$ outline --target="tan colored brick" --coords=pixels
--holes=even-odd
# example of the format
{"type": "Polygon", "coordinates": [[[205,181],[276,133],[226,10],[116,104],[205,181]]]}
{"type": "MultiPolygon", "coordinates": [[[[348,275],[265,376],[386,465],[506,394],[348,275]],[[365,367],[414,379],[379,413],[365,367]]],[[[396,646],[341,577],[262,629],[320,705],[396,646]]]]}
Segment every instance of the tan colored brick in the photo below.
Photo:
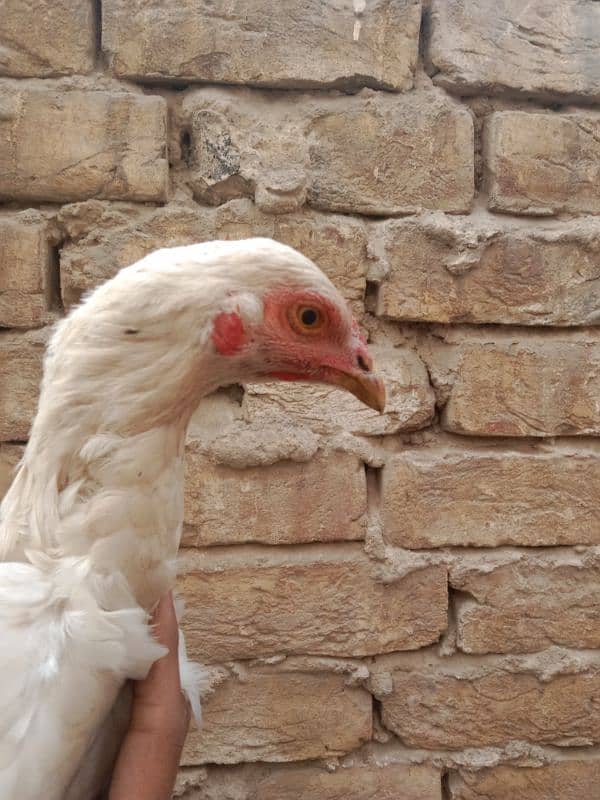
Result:
{"type": "Polygon", "coordinates": [[[493,568],[487,563],[483,569],[464,567],[451,572],[451,585],[470,596],[458,600],[456,616],[459,648],[470,653],[484,653],[533,652],[555,645],[576,648],[600,648],[600,617],[597,600],[600,595],[600,573],[597,564],[582,562],[572,555],[561,558],[522,557],[516,563],[503,565],[493,568]]]}
{"type": "Polygon", "coordinates": [[[389,764],[384,766],[366,765],[338,768],[334,770],[309,765],[302,766],[247,765],[240,767],[210,767],[203,771],[191,769],[183,770],[176,786],[175,796],[191,800],[262,800],[346,800],[398,800],[399,786],[402,791],[402,800],[441,800],[441,779],[439,770],[428,765],[389,764]]]}
{"type": "Polygon", "coordinates": [[[513,800],[596,800],[600,783],[600,761],[595,757],[589,760],[579,759],[567,760],[539,767],[523,767],[501,766],[472,773],[461,770],[459,774],[450,778],[451,800],[505,800],[509,797],[513,800]]]}
{"type": "Polygon", "coordinates": [[[254,196],[260,207],[277,212],[286,212],[306,202],[323,210],[378,215],[403,213],[428,208],[457,212],[469,211],[473,195],[473,124],[469,112],[434,90],[419,90],[403,96],[365,91],[353,96],[299,95],[291,106],[286,98],[244,90],[227,90],[212,88],[194,91],[184,99],[184,122],[191,132],[191,163],[195,194],[201,201],[216,204],[241,195],[254,196]]]}
{"type": "Polygon", "coordinates": [[[457,219],[439,214],[430,214],[414,219],[389,221],[383,226],[385,238],[384,275],[380,282],[375,313],[392,319],[442,322],[509,323],[531,325],[582,325],[600,321],[600,227],[598,223],[569,222],[559,229],[536,225],[535,229],[508,227],[496,218],[457,219]]]}
{"type": "Polygon", "coordinates": [[[24,447],[20,445],[0,444],[0,502],[13,481],[15,469],[23,454],[24,447]]]}
{"type": "Polygon", "coordinates": [[[168,168],[166,157],[166,105],[164,99],[156,96],[117,92],[77,90],[65,91],[61,83],[47,89],[33,88],[13,82],[2,85],[4,112],[0,118],[0,137],[9,143],[0,153],[0,199],[26,201],[65,201],[96,197],[111,199],[164,200],[167,192],[168,168]]]}
{"type": "Polygon", "coordinates": [[[259,761],[280,762],[335,756],[351,751],[370,738],[372,725],[372,698],[366,690],[347,685],[345,676],[340,674],[293,671],[277,672],[274,668],[264,667],[243,670],[240,679],[231,678],[220,684],[203,702],[203,727],[201,732],[193,731],[188,737],[182,759],[184,765],[209,763],[224,764],[259,761]]]}
{"type": "Polygon", "coordinates": [[[597,31],[600,24],[600,7],[592,0],[578,0],[568,3],[549,3],[544,0],[534,0],[525,4],[516,0],[479,0],[475,4],[462,0],[433,0],[430,11],[430,41],[427,55],[436,72],[435,82],[463,95],[477,93],[489,94],[509,90],[547,98],[555,97],[600,100],[600,53],[592,31],[597,31]]]}
{"type": "Polygon", "coordinates": [[[26,439],[37,407],[42,370],[42,362],[48,335],[47,328],[25,333],[0,332],[0,441],[21,441],[26,439]]]}
{"type": "Polygon", "coordinates": [[[442,417],[443,428],[458,433],[487,436],[548,436],[600,434],[600,407],[598,403],[600,388],[600,349],[595,342],[540,337],[507,341],[506,337],[495,343],[468,343],[461,348],[457,376],[442,417]]]}
{"type": "Polygon", "coordinates": [[[95,54],[94,7],[92,0],[38,0],[33,4],[23,4],[22,0],[3,0],[0,18],[0,75],[19,77],[48,77],[89,72],[94,68],[95,54]]]}
{"type": "Polygon", "coordinates": [[[329,0],[289,0],[283,6],[266,0],[240,0],[218,13],[197,0],[165,0],[157,6],[150,6],[143,0],[104,0],[102,9],[103,45],[113,70],[120,76],[154,80],[163,78],[220,83],[242,83],[283,88],[375,85],[398,89],[411,89],[417,55],[421,5],[419,0],[380,0],[367,4],[360,16],[354,13],[352,3],[329,0]]]}
{"type": "Polygon", "coordinates": [[[427,426],[433,418],[435,407],[435,399],[424,364],[413,350],[406,348],[389,349],[371,346],[376,369],[383,377],[386,385],[387,397],[385,413],[381,414],[366,407],[346,392],[310,384],[279,383],[247,384],[243,407],[249,418],[257,423],[269,424],[291,419],[322,433],[341,431],[370,435],[390,434],[403,430],[416,430],[427,426]]]}
{"type": "Polygon", "coordinates": [[[50,249],[43,223],[37,215],[28,212],[24,214],[12,214],[0,217],[0,327],[37,327],[48,321],[50,316],[47,310],[50,300],[49,291],[50,249]]]}
{"type": "Polygon", "coordinates": [[[489,208],[498,211],[531,214],[549,214],[561,212],[600,214],[600,114],[593,112],[581,112],[569,114],[532,113],[520,111],[506,111],[492,114],[486,128],[485,139],[485,159],[488,172],[489,208]]]}
{"type": "Polygon", "coordinates": [[[384,670],[389,679],[383,692],[377,688],[375,692],[382,704],[382,717],[384,725],[399,736],[406,746],[451,750],[473,747],[500,746],[516,740],[538,744],[566,746],[583,746],[600,741],[600,717],[598,713],[600,684],[600,674],[594,670],[573,674],[561,674],[542,679],[532,672],[515,672],[513,666],[501,659],[487,660],[469,670],[470,663],[459,660],[447,663],[414,655],[391,657],[384,670]]]}
{"type": "Polygon", "coordinates": [[[67,307],[78,302],[82,294],[155,249],[217,239],[237,239],[255,236],[267,236],[297,248],[319,265],[357,309],[362,303],[369,263],[366,232],[361,222],[342,216],[326,215],[311,211],[276,216],[262,212],[249,200],[239,199],[214,209],[179,206],[168,206],[158,209],[124,208],[94,201],[66,207],[61,214],[69,239],[61,250],[61,282],[64,302],[67,307]]]}
{"type": "Polygon", "coordinates": [[[428,765],[391,765],[384,767],[356,767],[342,768],[332,772],[322,769],[304,768],[282,771],[260,782],[257,788],[261,800],[296,800],[301,797],[305,800],[370,800],[375,797],[379,800],[398,800],[399,787],[402,787],[402,800],[441,800],[441,781],[439,771],[428,765]]]}
{"type": "Polygon", "coordinates": [[[366,525],[366,484],[364,466],[355,456],[337,452],[328,455],[320,454],[309,462],[299,463],[288,460],[265,466],[242,469],[213,464],[199,454],[198,449],[193,444],[188,448],[186,462],[185,521],[190,527],[184,536],[184,544],[196,546],[250,542],[261,542],[267,544],[287,544],[308,542],[364,539],[366,525]],[[344,504],[338,501],[344,496],[344,504]]]}
{"type": "Polygon", "coordinates": [[[436,641],[447,625],[447,576],[445,567],[434,566],[411,572],[390,582],[377,564],[366,557],[360,544],[330,547],[312,547],[290,552],[288,548],[263,548],[255,553],[239,553],[221,549],[200,553],[188,549],[182,559],[180,585],[188,605],[185,627],[189,649],[199,658],[208,661],[267,657],[280,654],[321,655],[352,657],[417,648],[436,641]]]}
{"type": "Polygon", "coordinates": [[[491,547],[509,544],[523,546],[545,546],[585,544],[600,544],[600,522],[597,512],[597,498],[600,491],[600,461],[594,449],[554,448],[542,451],[447,447],[441,446],[405,450],[388,461],[382,473],[382,515],[385,541],[401,547],[416,548],[451,546],[472,546],[491,547]]]}

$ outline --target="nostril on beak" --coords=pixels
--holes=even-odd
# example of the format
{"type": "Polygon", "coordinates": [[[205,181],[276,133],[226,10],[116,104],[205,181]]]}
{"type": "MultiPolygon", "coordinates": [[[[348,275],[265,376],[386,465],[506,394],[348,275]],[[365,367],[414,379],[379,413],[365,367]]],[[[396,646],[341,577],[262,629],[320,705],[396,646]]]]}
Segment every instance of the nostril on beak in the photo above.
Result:
{"type": "Polygon", "coordinates": [[[361,370],[368,373],[372,370],[372,363],[369,358],[368,361],[361,353],[357,357],[357,364],[361,370]]]}

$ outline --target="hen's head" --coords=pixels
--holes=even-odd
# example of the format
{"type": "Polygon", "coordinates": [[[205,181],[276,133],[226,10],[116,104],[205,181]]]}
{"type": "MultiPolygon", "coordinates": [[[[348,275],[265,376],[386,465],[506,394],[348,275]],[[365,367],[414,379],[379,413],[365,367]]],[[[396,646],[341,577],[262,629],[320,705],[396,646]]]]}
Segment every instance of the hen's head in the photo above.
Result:
{"type": "Polygon", "coordinates": [[[217,313],[212,320],[211,339],[216,351],[225,359],[239,357],[237,366],[245,377],[257,380],[273,378],[289,381],[312,381],[336,385],[351,392],[366,404],[381,412],[386,404],[383,382],[373,372],[373,364],[365,339],[345,302],[331,283],[315,265],[292,249],[267,240],[252,240],[248,244],[258,256],[268,254],[260,269],[260,281],[249,294],[246,288],[239,293],[233,292],[225,308],[217,313]]]}
{"type": "Polygon", "coordinates": [[[278,379],[322,382],[346,389],[372,408],[383,411],[385,396],[382,380],[375,375],[366,343],[343,297],[310,260],[291,248],[268,239],[253,239],[238,241],[219,241],[156,251],[120,273],[98,289],[62,323],[52,343],[46,366],[44,389],[62,385],[99,396],[107,406],[113,394],[118,407],[133,402],[164,409],[181,397],[199,398],[219,387],[238,382],[278,379]]]}

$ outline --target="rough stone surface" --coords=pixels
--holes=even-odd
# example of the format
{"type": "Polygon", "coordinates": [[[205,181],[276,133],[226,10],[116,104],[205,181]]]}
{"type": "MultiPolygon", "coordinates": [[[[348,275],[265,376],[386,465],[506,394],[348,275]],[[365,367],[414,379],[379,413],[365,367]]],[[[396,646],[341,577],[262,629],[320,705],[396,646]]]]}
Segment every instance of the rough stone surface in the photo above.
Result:
{"type": "Polygon", "coordinates": [[[188,602],[185,627],[189,649],[199,658],[210,661],[267,657],[280,654],[321,655],[351,657],[418,648],[436,641],[447,624],[447,578],[445,568],[436,566],[414,571],[392,580],[365,556],[360,544],[343,547],[289,549],[263,548],[253,555],[220,549],[203,553],[187,550],[182,560],[180,587],[188,602]]]}
{"type": "Polygon", "coordinates": [[[268,667],[247,670],[241,667],[240,677],[226,679],[206,698],[203,708],[204,724],[201,732],[193,731],[188,737],[181,764],[217,763],[222,764],[260,761],[281,762],[341,755],[357,747],[371,737],[372,719],[372,698],[365,689],[347,685],[347,679],[343,674],[294,671],[279,672],[268,667]]]}
{"type": "Polygon", "coordinates": [[[172,205],[157,209],[142,209],[130,206],[120,206],[94,201],[67,206],[60,213],[69,240],[61,250],[61,282],[63,298],[66,308],[78,302],[82,294],[155,249],[215,239],[237,239],[255,236],[266,236],[295,247],[318,264],[357,310],[362,303],[369,263],[367,252],[367,235],[360,222],[347,217],[326,215],[311,211],[275,216],[261,212],[248,199],[237,199],[217,208],[172,205]]]}
{"type": "Polygon", "coordinates": [[[14,82],[4,82],[0,88],[3,97],[0,118],[0,138],[9,144],[0,150],[0,200],[39,201],[59,202],[93,197],[145,201],[165,199],[168,179],[166,157],[166,106],[163,98],[123,92],[76,90],[67,91],[59,84],[53,84],[54,88],[42,88],[41,84],[24,85],[14,82]]]}
{"type": "Polygon", "coordinates": [[[42,369],[42,361],[48,334],[47,329],[24,333],[0,332],[0,441],[22,441],[27,438],[30,426],[36,410],[42,369]]]}
{"type": "Polygon", "coordinates": [[[372,215],[405,213],[425,207],[455,212],[468,211],[473,197],[473,123],[469,113],[435,90],[416,91],[408,95],[391,95],[364,90],[356,96],[299,95],[291,107],[281,96],[240,90],[211,89],[192,91],[184,100],[184,118],[191,134],[190,162],[196,198],[215,205],[237,196],[254,196],[260,207],[281,214],[307,202],[320,209],[372,215]]]}
{"type": "Polygon", "coordinates": [[[48,308],[52,300],[50,290],[51,253],[43,221],[34,213],[0,215],[0,327],[35,327],[43,324],[49,320],[48,308]]]}
{"type": "Polygon", "coordinates": [[[375,693],[381,699],[383,724],[400,737],[404,744],[410,747],[457,750],[468,747],[499,746],[518,739],[538,744],[566,746],[588,745],[600,741],[600,718],[598,714],[600,675],[593,671],[576,674],[563,674],[544,680],[530,672],[512,672],[502,668],[503,662],[497,661],[479,674],[469,675],[467,670],[444,670],[436,664],[430,666],[407,659],[406,667],[397,656],[397,665],[389,671],[389,693],[382,693],[376,686],[375,693]]]}
{"type": "Polygon", "coordinates": [[[489,194],[488,206],[493,210],[521,214],[547,215],[559,212],[600,214],[600,113],[582,112],[566,114],[531,113],[520,111],[506,111],[492,114],[486,128],[484,144],[489,194]]]}
{"type": "Polygon", "coordinates": [[[510,92],[521,92],[542,97],[578,98],[597,101],[600,97],[600,52],[597,44],[600,31],[600,8],[595,0],[577,0],[567,3],[549,3],[545,0],[537,0],[524,4],[518,0],[478,0],[477,4],[463,0],[433,0],[430,9],[430,40],[427,55],[436,74],[436,83],[463,94],[510,92]]]}
{"type": "Polygon", "coordinates": [[[385,768],[364,768],[360,767],[339,769],[334,772],[312,769],[294,769],[270,777],[258,784],[258,796],[263,800],[296,800],[299,796],[306,800],[369,800],[373,798],[380,800],[397,800],[399,788],[402,787],[402,800],[441,800],[441,783],[439,773],[432,767],[421,765],[391,765],[385,768]]]}
{"type": "Polygon", "coordinates": [[[435,398],[423,363],[414,351],[408,348],[394,349],[371,347],[376,368],[385,380],[387,395],[386,411],[382,415],[362,405],[359,401],[340,390],[306,384],[280,383],[249,384],[244,398],[243,407],[249,419],[267,424],[291,418],[295,421],[322,433],[342,431],[370,435],[389,434],[404,430],[415,430],[426,426],[432,420],[435,407],[435,398]]]}
{"type": "Polygon", "coordinates": [[[385,250],[380,268],[384,275],[380,278],[375,309],[377,314],[391,319],[441,322],[508,323],[527,325],[582,325],[600,322],[600,226],[595,222],[568,223],[560,228],[537,226],[533,229],[503,225],[498,218],[452,218],[437,213],[414,218],[384,223],[385,250]]]}
{"type": "Polygon", "coordinates": [[[183,770],[176,786],[174,797],[186,800],[282,800],[296,800],[300,797],[311,800],[398,800],[398,788],[402,786],[402,800],[441,800],[441,782],[439,769],[428,765],[390,764],[383,766],[367,765],[340,767],[334,770],[311,766],[276,766],[252,765],[231,768],[211,767],[201,772],[191,769],[183,770]]]}
{"type": "Polygon", "coordinates": [[[598,604],[600,589],[600,571],[595,561],[586,565],[571,554],[553,561],[549,558],[523,557],[515,563],[503,565],[493,569],[488,565],[483,569],[465,567],[451,573],[451,586],[467,594],[457,606],[457,627],[459,648],[469,653],[508,652],[533,652],[555,645],[576,648],[600,648],[600,611],[598,604]]]}
{"type": "Polygon", "coordinates": [[[104,0],[102,10],[103,48],[116,75],[144,80],[175,79],[185,81],[203,81],[287,88],[336,86],[340,87],[381,86],[397,89],[411,89],[417,55],[421,10],[420,0],[379,0],[365,5],[359,14],[351,1],[317,0],[292,0],[280,5],[266,0],[243,0],[220,9],[218,13],[208,4],[195,0],[168,0],[157,7],[142,0],[104,0]]]}
{"type": "Polygon", "coordinates": [[[589,761],[575,759],[535,768],[519,768],[504,766],[474,772],[462,771],[450,780],[450,800],[505,800],[508,796],[513,800],[593,800],[597,798],[600,781],[600,761],[595,758],[589,761]]]}
{"type": "Polygon", "coordinates": [[[535,437],[590,434],[600,434],[600,407],[597,400],[600,389],[600,350],[593,341],[534,338],[507,342],[467,344],[461,350],[457,376],[442,418],[443,425],[448,430],[464,434],[488,436],[531,436],[535,437]]]}
{"type": "Polygon", "coordinates": [[[3,0],[0,16],[0,75],[19,77],[49,77],[89,72],[93,69],[95,60],[94,5],[91,0],[38,0],[34,3],[25,4],[20,0],[3,0]]]}
{"type": "Polygon", "coordinates": [[[184,537],[184,544],[204,545],[258,542],[269,544],[286,544],[307,542],[364,539],[366,526],[366,483],[364,466],[355,456],[343,453],[321,454],[306,462],[283,461],[267,466],[240,469],[214,464],[199,454],[197,446],[191,445],[187,451],[186,466],[185,521],[190,527],[184,537]],[[342,505],[336,501],[342,495],[348,500],[342,505]]]}
{"type": "MultiPolygon", "coordinates": [[[[439,447],[435,446],[404,451],[388,461],[382,472],[382,515],[386,542],[403,547],[479,546],[494,547],[503,545],[542,546],[600,544],[600,523],[597,512],[597,498],[600,492],[600,460],[596,450],[581,451],[571,445],[563,449],[551,448],[544,450],[522,449],[439,447]]],[[[548,588],[554,584],[549,577],[548,588]]]]}

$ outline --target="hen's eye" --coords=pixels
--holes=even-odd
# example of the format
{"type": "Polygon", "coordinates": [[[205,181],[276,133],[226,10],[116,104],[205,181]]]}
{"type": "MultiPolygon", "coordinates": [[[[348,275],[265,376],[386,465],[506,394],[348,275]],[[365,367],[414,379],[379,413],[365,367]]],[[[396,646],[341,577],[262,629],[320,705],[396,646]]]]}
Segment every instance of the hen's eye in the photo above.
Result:
{"type": "Polygon", "coordinates": [[[322,311],[318,307],[306,305],[299,305],[291,308],[288,312],[288,317],[292,326],[298,333],[305,334],[315,334],[321,331],[325,323],[325,317],[322,311]]]}
{"type": "Polygon", "coordinates": [[[300,315],[301,323],[307,327],[313,327],[318,322],[319,316],[318,312],[312,308],[306,308],[301,311],[300,315]]]}

